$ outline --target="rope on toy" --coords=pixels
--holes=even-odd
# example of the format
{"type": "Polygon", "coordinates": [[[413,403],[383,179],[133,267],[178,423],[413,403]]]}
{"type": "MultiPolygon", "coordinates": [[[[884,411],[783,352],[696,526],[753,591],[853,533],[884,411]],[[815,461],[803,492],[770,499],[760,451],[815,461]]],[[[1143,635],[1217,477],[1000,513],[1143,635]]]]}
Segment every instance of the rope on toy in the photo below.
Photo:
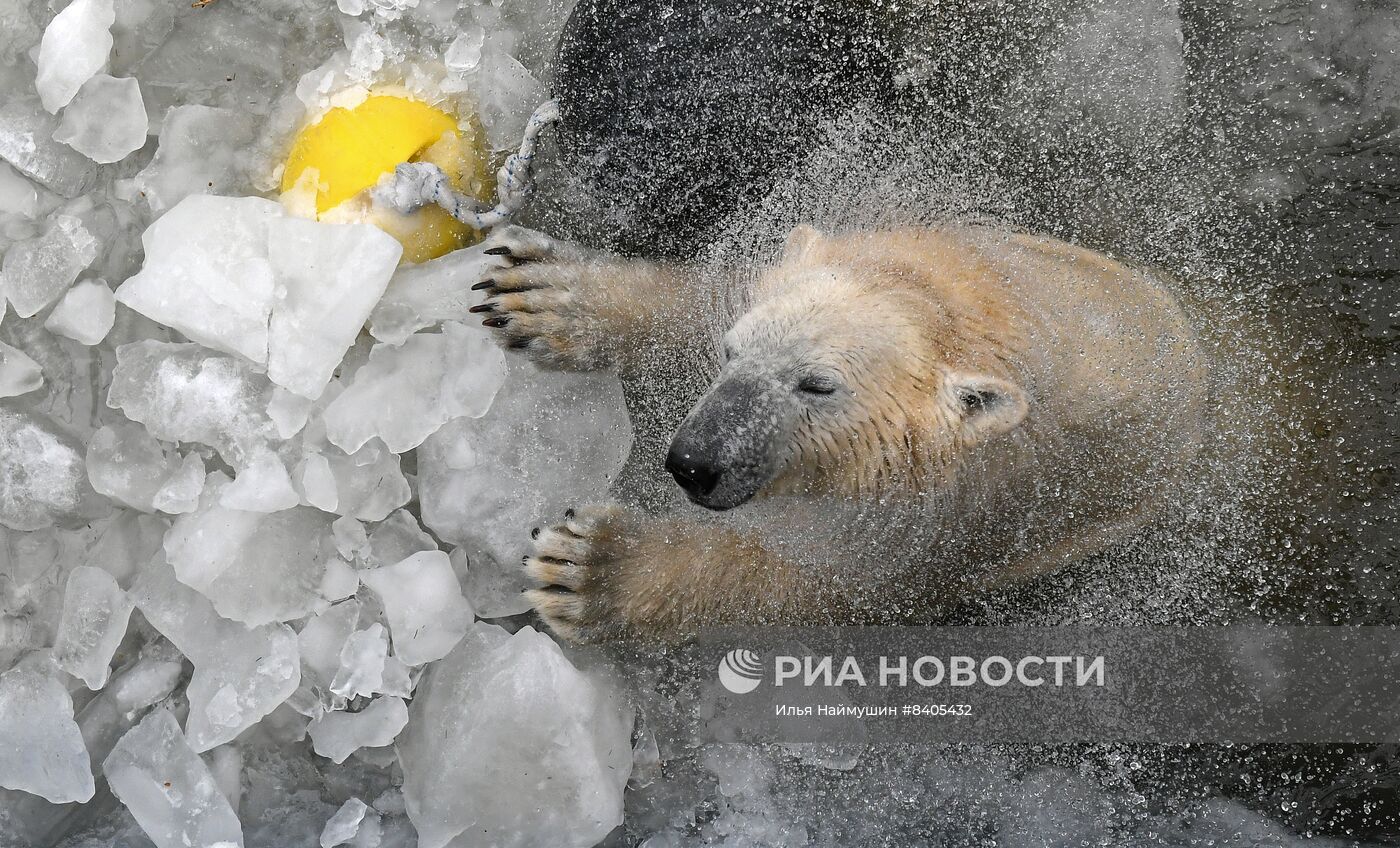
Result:
{"type": "Polygon", "coordinates": [[[530,117],[518,152],[511,154],[497,173],[497,204],[489,210],[476,198],[454,191],[445,173],[434,164],[409,162],[398,165],[392,175],[385,175],[374,190],[374,200],[406,214],[430,203],[438,205],[459,221],[477,230],[486,230],[506,222],[521,209],[533,187],[533,165],[540,133],[560,119],[558,101],[549,100],[539,106],[530,117]]]}

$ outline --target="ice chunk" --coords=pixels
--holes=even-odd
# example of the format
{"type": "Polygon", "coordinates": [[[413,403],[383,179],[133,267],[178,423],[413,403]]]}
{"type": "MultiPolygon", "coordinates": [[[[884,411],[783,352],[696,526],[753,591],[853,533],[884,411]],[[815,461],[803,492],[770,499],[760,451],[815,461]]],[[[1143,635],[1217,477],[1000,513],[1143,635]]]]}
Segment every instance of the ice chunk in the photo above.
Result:
{"type": "Polygon", "coordinates": [[[242,356],[260,365],[267,362],[268,324],[275,283],[273,269],[266,256],[269,224],[283,216],[280,204],[257,197],[231,198],[192,194],[154,222],[142,236],[146,257],[141,271],[123,283],[116,293],[116,300],[208,347],[242,356]]]}
{"type": "Polygon", "coordinates": [[[19,317],[31,317],[63,295],[79,275],[97,257],[99,242],[84,227],[79,219],[69,215],[60,214],[54,216],[48,228],[41,235],[17,243],[6,252],[3,264],[4,292],[19,317]]]}
{"type": "Polygon", "coordinates": [[[152,504],[155,509],[168,514],[182,514],[194,511],[198,506],[198,500],[202,492],[206,476],[203,458],[196,453],[192,452],[185,456],[178,468],[165,482],[152,498],[152,504]]]}
{"type": "Polygon", "coordinates": [[[112,291],[102,279],[79,282],[67,291],[45,321],[44,327],[52,332],[74,340],[85,345],[96,345],[104,339],[113,325],[115,317],[115,299],[112,291]]]}
{"type": "Polygon", "coordinates": [[[16,214],[28,218],[33,218],[39,213],[38,192],[33,184],[7,164],[0,160],[0,213],[16,214]]]}
{"type": "Polygon", "coordinates": [[[492,44],[487,44],[479,65],[474,74],[476,85],[473,89],[478,95],[478,116],[485,129],[488,143],[493,150],[511,150],[518,145],[534,109],[548,98],[547,90],[533,74],[508,52],[492,44]]]}
{"type": "Polygon", "coordinates": [[[193,846],[243,845],[241,826],[234,811],[206,765],[183,736],[175,718],[167,709],[155,709],[120,740],[104,762],[103,771],[113,792],[125,805],[157,848],[189,848],[193,846]]]}
{"type": "Polygon", "coordinates": [[[341,652],[350,636],[354,633],[359,618],[361,607],[358,601],[350,600],[331,607],[310,619],[298,635],[298,640],[303,668],[303,683],[328,691],[341,665],[341,652]]]}
{"type": "Polygon", "coordinates": [[[191,747],[202,752],[230,741],[274,710],[296,690],[300,680],[300,662],[295,632],[284,625],[267,625],[251,629],[220,617],[206,597],[178,581],[171,566],[159,555],[148,563],[129,593],[147,620],[196,666],[187,692],[191,707],[186,729],[191,747]]]}
{"type": "Polygon", "coordinates": [[[448,654],[461,638],[474,619],[471,608],[462,596],[461,589],[447,553],[440,551],[428,551],[415,554],[398,563],[362,572],[361,580],[381,599],[392,635],[395,655],[407,665],[418,665],[440,659],[448,654]]]}
{"type": "Polygon", "coordinates": [[[269,330],[268,376],[273,382],[307,398],[319,397],[384,291],[403,251],[399,242],[385,232],[368,224],[329,224],[292,218],[277,221],[269,233],[269,255],[284,295],[274,303],[269,330]]]}
{"type": "Polygon", "coordinates": [[[107,512],[106,502],[91,487],[87,478],[82,447],[43,416],[13,410],[0,403],[0,524],[16,530],[37,530],[55,523],[94,518],[107,512]]]}
{"type": "MultiPolygon", "coordinates": [[[[320,848],[332,848],[350,842],[360,831],[369,808],[365,803],[357,798],[351,798],[343,804],[327,822],[320,836],[320,848]]],[[[376,818],[375,814],[370,813],[371,818],[376,818]]]]}
{"type": "Polygon", "coordinates": [[[297,467],[296,478],[300,481],[307,503],[318,508],[367,521],[378,521],[411,499],[411,488],[401,470],[398,457],[389,451],[379,439],[372,439],[353,454],[348,455],[336,448],[328,445],[305,457],[297,467]]]}
{"type": "Polygon", "coordinates": [[[331,685],[331,692],[346,698],[371,695],[379,691],[382,684],[383,668],[388,649],[388,644],[383,625],[374,622],[366,629],[357,631],[348,637],[341,651],[339,668],[331,685]]]}
{"type": "Polygon", "coordinates": [[[485,37],[485,31],[481,25],[474,22],[465,26],[444,52],[443,60],[446,67],[453,72],[465,73],[473,70],[480,64],[485,37]]]}
{"type": "Polygon", "coordinates": [[[35,668],[20,665],[0,676],[0,786],[39,795],[53,803],[85,802],[93,796],[95,787],[87,751],[74,715],[72,700],[63,686],[54,678],[35,668]]]}
{"type": "Polygon", "coordinates": [[[54,660],[59,667],[83,681],[90,690],[99,690],[106,685],[111,660],[126,632],[132,602],[110,574],[99,568],[79,565],[70,572],[66,584],[62,617],[54,647],[54,660]]]}
{"type": "Polygon", "coordinates": [[[0,341],[0,398],[14,397],[39,389],[43,384],[44,380],[41,368],[37,363],[22,351],[0,341]]]}
{"type": "Polygon", "coordinates": [[[447,658],[430,668],[413,701],[409,727],[397,745],[404,773],[403,790],[408,813],[419,834],[420,848],[443,848],[464,832],[472,843],[502,846],[592,846],[622,821],[622,793],[630,772],[632,711],[605,680],[584,674],[571,665],[554,642],[528,626],[510,637],[497,627],[477,624],[447,658]]]}
{"type": "Polygon", "coordinates": [[[582,374],[542,371],[521,360],[510,361],[509,386],[483,418],[454,420],[425,442],[418,455],[419,491],[424,523],[440,538],[469,548],[481,544],[492,560],[480,562],[481,568],[490,568],[493,561],[510,572],[502,576],[514,580],[533,527],[557,520],[566,508],[598,499],[621,470],[631,447],[632,433],[619,380],[609,373],[582,374]]]}
{"type": "Polygon", "coordinates": [[[244,468],[240,470],[234,482],[224,489],[220,505],[229,509],[265,513],[275,512],[292,508],[300,504],[300,496],[293,487],[285,467],[275,454],[267,452],[258,455],[244,468]]]}
{"type": "Polygon", "coordinates": [[[109,29],[115,21],[114,0],[75,0],[54,17],[44,32],[39,49],[36,87],[45,109],[54,114],[70,102],[83,84],[106,66],[113,42],[109,29]]]}
{"type": "Polygon", "coordinates": [[[220,792],[228,801],[232,809],[237,811],[242,792],[242,781],[243,759],[240,750],[232,745],[225,745],[214,749],[206,755],[205,760],[220,792]]]}
{"type": "Polygon", "coordinates": [[[316,753],[341,764],[353,752],[363,747],[380,747],[391,744],[407,723],[409,716],[402,698],[386,696],[374,699],[364,710],[353,713],[345,711],[329,712],[311,722],[308,729],[316,753]]]}
{"type": "Polygon", "coordinates": [[[437,543],[419,525],[413,515],[406,510],[398,510],[378,524],[369,535],[369,554],[376,565],[393,565],[421,551],[433,551],[438,549],[437,543]]]}
{"type": "Polygon", "coordinates": [[[270,442],[278,439],[278,431],[267,411],[273,392],[271,384],[243,361],[210,351],[198,345],[145,341],[119,346],[107,404],[124,412],[128,418],[144,423],[153,436],[163,440],[199,442],[215,448],[229,464],[239,468],[267,450],[270,442]]]}
{"type": "Polygon", "coordinates": [[[145,512],[154,512],[153,499],[180,466],[179,456],[168,456],[161,444],[139,425],[124,421],[102,427],[95,432],[89,442],[86,457],[87,475],[95,490],[123,505],[145,512]]]}
{"type": "Polygon", "coordinates": [[[163,547],[180,581],[207,596],[222,616],[251,626],[296,619],[325,609],[330,604],[322,592],[328,564],[338,559],[330,529],[334,516],[304,506],[269,514],[228,508],[222,501],[231,484],[220,472],[208,475],[197,511],[178,517],[166,537],[163,547]]]}
{"type": "Polygon", "coordinates": [[[485,246],[479,244],[449,253],[439,258],[417,265],[406,265],[395,273],[370,319],[371,334],[377,339],[388,344],[400,345],[418,330],[451,320],[458,320],[480,300],[479,293],[471,290],[471,286],[484,277],[489,269],[503,266],[500,258],[482,254],[485,246]]]}
{"type": "Polygon", "coordinates": [[[370,546],[368,534],[361,522],[351,517],[341,517],[333,523],[333,535],[335,539],[336,547],[342,558],[349,562],[360,560],[366,560],[370,555],[370,546]]]}
{"type": "Polygon", "coordinates": [[[0,107],[0,156],[21,173],[33,179],[61,196],[71,198],[87,193],[96,181],[97,167],[92,161],[52,138],[58,120],[43,111],[38,102],[31,99],[16,99],[0,107]]]}
{"type": "Polygon", "coordinates": [[[147,115],[137,80],[129,78],[118,79],[104,74],[98,74],[87,81],[64,111],[54,137],[101,165],[116,162],[145,145],[148,127],[147,115]]]}
{"type": "Polygon", "coordinates": [[[438,334],[415,334],[400,348],[376,344],[367,363],[357,371],[349,387],[332,402],[325,411],[326,434],[330,441],[348,452],[354,452],[375,436],[380,437],[391,451],[397,454],[416,447],[448,420],[461,416],[478,417],[486,412],[505,378],[505,357],[486,332],[449,321],[438,334]]]}
{"type": "Polygon", "coordinates": [[[150,164],[135,177],[135,184],[143,194],[152,212],[162,214],[191,194],[228,194],[244,182],[247,167],[245,150],[252,145],[256,135],[256,124],[242,112],[199,105],[184,105],[170,109],[162,122],[157,150],[150,164]]]}

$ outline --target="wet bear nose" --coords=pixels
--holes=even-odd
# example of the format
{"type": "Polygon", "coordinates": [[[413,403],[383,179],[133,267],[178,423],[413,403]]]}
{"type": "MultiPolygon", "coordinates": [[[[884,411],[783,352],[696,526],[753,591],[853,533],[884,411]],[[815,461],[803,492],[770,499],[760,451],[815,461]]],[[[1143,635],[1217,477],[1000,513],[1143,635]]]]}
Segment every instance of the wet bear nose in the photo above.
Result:
{"type": "Polygon", "coordinates": [[[675,447],[669,451],[665,464],[666,470],[672,474],[678,484],[689,494],[696,497],[703,497],[714,490],[722,473],[703,459],[675,447]]]}

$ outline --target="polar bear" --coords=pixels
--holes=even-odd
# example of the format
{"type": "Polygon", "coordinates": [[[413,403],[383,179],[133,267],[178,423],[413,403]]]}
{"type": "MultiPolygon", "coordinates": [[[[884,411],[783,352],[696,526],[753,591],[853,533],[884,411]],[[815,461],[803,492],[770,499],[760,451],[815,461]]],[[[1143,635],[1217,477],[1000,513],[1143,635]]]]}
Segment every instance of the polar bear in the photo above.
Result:
{"type": "Polygon", "coordinates": [[[523,567],[539,587],[528,592],[536,612],[561,637],[583,641],[676,637],[715,624],[931,621],[940,601],[1046,572],[1098,552],[1152,520],[1202,445],[1208,394],[1206,364],[1194,329],[1163,279],[1084,248],[990,226],[950,224],[922,229],[824,234],[806,225],[793,230],[773,267],[735,271],[747,307],[730,326],[714,328],[711,285],[685,268],[599,254],[516,226],[493,232],[485,249],[506,265],[475,285],[486,297],[473,309],[504,346],[545,367],[576,370],[618,368],[625,380],[648,358],[700,364],[705,336],[723,330],[719,374],[674,434],[664,465],[694,507],[658,517],[613,504],[582,505],[557,526],[537,532],[523,567]],[[805,552],[762,526],[804,514],[818,516],[806,528],[862,515],[858,536],[885,568],[862,567],[870,557],[805,552]],[[706,512],[749,514],[748,522],[707,522],[706,512]]]}

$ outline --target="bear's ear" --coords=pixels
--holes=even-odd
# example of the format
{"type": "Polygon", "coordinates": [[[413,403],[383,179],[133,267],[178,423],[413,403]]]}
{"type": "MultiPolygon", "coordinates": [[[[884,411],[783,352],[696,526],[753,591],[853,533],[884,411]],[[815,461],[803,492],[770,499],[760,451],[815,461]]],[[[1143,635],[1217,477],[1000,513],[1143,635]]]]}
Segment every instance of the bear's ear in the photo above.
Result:
{"type": "Polygon", "coordinates": [[[973,439],[979,441],[1012,430],[1022,422],[1028,413],[1028,403],[1024,392],[1014,383],[990,375],[961,373],[948,374],[946,385],[965,430],[973,439]]]}
{"type": "Polygon", "coordinates": [[[805,224],[800,224],[789,233],[784,246],[783,259],[788,262],[800,262],[810,257],[815,248],[822,238],[822,234],[812,226],[805,224]]]}

